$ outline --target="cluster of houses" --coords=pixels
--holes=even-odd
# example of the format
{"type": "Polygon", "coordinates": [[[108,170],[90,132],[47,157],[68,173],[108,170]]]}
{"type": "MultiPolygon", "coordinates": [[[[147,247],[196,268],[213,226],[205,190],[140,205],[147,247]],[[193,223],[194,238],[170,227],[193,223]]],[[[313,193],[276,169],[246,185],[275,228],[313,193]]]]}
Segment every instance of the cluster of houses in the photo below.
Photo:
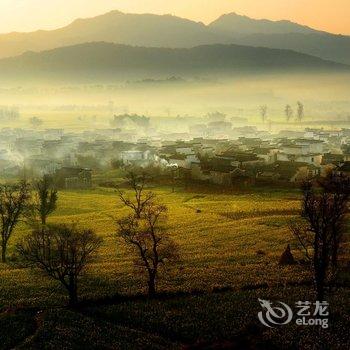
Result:
{"type": "Polygon", "coordinates": [[[75,151],[79,142],[74,135],[65,134],[63,130],[59,129],[50,129],[43,131],[5,128],[0,131],[0,178],[11,178],[20,176],[37,177],[48,175],[53,177],[59,188],[74,188],[85,189],[91,187],[92,183],[92,169],[81,167],[77,164],[75,158],[76,156],[75,151]]]}
{"type": "Polygon", "coordinates": [[[238,184],[272,183],[281,182],[298,182],[305,178],[317,176],[324,172],[323,156],[326,151],[326,142],[313,139],[282,139],[264,140],[257,138],[251,138],[241,137],[236,140],[195,139],[186,143],[181,142],[163,147],[167,158],[170,164],[179,166],[179,174],[188,172],[186,176],[194,180],[205,181],[220,185],[228,186],[238,184]]]}
{"type": "Polygon", "coordinates": [[[132,164],[142,165],[157,162],[163,166],[177,168],[177,177],[189,180],[205,182],[225,186],[253,184],[298,183],[308,178],[326,175],[329,171],[336,170],[348,173],[350,166],[350,129],[345,129],[334,131],[326,131],[322,129],[307,129],[302,132],[293,132],[293,135],[283,135],[288,132],[283,131],[275,135],[265,135],[261,137],[249,137],[241,136],[235,139],[197,137],[187,141],[162,141],[160,146],[147,150],[147,152],[137,151],[128,151],[123,154],[123,161],[132,164]]]}
{"type": "Polygon", "coordinates": [[[275,134],[265,131],[258,131],[255,127],[243,126],[232,128],[232,123],[238,124],[239,120],[227,122],[221,115],[213,114],[208,117],[207,125],[192,124],[187,133],[166,133],[152,129],[149,119],[142,117],[125,115],[114,118],[111,128],[77,132],[68,132],[62,129],[35,130],[3,128],[0,132],[0,177],[13,177],[24,173],[30,176],[41,176],[45,174],[53,176],[58,186],[64,188],[88,188],[92,186],[92,171],[110,168],[115,164],[119,166],[157,167],[161,170],[173,169],[177,177],[190,181],[201,181],[218,185],[227,186],[238,184],[247,184],[296,183],[306,178],[325,175],[329,170],[350,171],[350,129],[331,130],[317,129],[307,129],[303,131],[281,131],[275,134]],[[142,134],[130,129],[130,122],[135,129],[135,122],[142,128],[142,134]],[[230,136],[224,135],[226,130],[230,130],[230,136]],[[146,128],[149,134],[145,133],[146,128]]]}

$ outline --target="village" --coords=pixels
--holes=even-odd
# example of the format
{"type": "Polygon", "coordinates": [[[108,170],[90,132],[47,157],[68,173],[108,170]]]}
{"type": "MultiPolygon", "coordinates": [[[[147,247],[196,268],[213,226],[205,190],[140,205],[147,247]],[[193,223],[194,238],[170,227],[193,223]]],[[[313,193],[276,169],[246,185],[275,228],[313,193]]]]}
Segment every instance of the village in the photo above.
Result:
{"type": "Polygon", "coordinates": [[[254,185],[297,184],[308,178],[326,175],[331,170],[350,174],[350,128],[327,130],[323,128],[304,128],[304,130],[282,130],[275,132],[260,130],[254,126],[249,126],[244,118],[227,118],[224,114],[217,112],[208,115],[200,124],[197,119],[181,118],[181,128],[175,129],[172,125],[179,122],[179,118],[168,119],[162,124],[144,116],[124,114],[116,116],[109,122],[110,127],[74,132],[63,129],[13,128],[3,128],[0,132],[0,173],[2,178],[27,177],[34,178],[46,175],[54,176],[56,185],[60,188],[71,189],[84,189],[91,188],[93,184],[93,175],[95,171],[135,166],[140,168],[157,169],[156,173],[175,179],[207,183],[225,187],[254,185]]]}
{"type": "Polygon", "coordinates": [[[115,0],[4,0],[0,4],[0,209],[0,350],[230,350],[350,350],[350,142],[350,0],[319,1],[197,0],[115,0]]]}

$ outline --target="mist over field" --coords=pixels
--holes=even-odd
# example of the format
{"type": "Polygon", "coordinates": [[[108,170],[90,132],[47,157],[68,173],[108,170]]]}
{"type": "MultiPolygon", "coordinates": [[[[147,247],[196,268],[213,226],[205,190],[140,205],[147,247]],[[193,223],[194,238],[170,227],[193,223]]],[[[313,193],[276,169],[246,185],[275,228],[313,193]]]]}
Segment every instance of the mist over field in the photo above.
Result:
{"type": "MultiPolygon", "coordinates": [[[[54,30],[28,33],[0,34],[0,105],[17,107],[24,118],[16,121],[16,126],[24,126],[27,118],[37,115],[44,120],[43,127],[84,128],[105,127],[114,114],[134,113],[153,118],[188,117],[194,121],[212,112],[220,112],[232,117],[246,118],[247,124],[262,125],[258,107],[265,104],[268,108],[269,128],[293,127],[291,122],[284,126],[284,110],[286,105],[294,106],[297,101],[305,103],[305,117],[302,124],[294,126],[298,128],[320,121],[347,122],[349,115],[350,70],[348,49],[350,40],[348,36],[338,36],[288,21],[257,20],[233,13],[224,15],[208,25],[170,15],[126,14],[116,10],[97,17],[77,20],[65,27],[54,30]]],[[[4,125],[11,126],[8,121],[3,120],[4,125]]],[[[177,128],[181,129],[182,123],[178,123],[177,128]]]]}
{"type": "MultiPolygon", "coordinates": [[[[228,79],[219,78],[192,78],[172,77],[141,79],[104,84],[98,81],[94,84],[35,84],[30,82],[22,85],[0,84],[0,106],[17,106],[23,117],[14,123],[16,127],[25,126],[29,117],[38,116],[44,120],[43,127],[54,127],[82,129],[107,126],[113,114],[134,113],[164,120],[178,116],[193,118],[194,123],[209,113],[219,111],[231,117],[245,117],[250,125],[261,125],[258,107],[265,103],[269,108],[269,119],[279,128],[292,127],[285,124],[284,109],[286,104],[294,104],[300,100],[304,101],[306,109],[305,123],[326,122],[348,122],[350,117],[348,96],[350,91],[350,74],[345,73],[323,74],[278,74],[251,74],[228,79]]],[[[13,122],[4,120],[2,126],[11,126],[13,122]]],[[[181,128],[181,122],[177,127],[181,128]]]]}

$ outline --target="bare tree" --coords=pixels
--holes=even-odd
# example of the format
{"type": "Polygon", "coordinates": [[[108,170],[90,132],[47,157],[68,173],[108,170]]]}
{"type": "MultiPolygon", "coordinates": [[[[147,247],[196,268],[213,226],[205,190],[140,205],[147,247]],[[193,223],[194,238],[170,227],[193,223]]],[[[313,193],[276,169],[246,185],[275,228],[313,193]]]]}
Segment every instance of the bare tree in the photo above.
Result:
{"type": "Polygon", "coordinates": [[[293,116],[293,114],[294,114],[291,106],[287,104],[285,108],[285,113],[287,122],[289,122],[293,116]]]}
{"type": "Polygon", "coordinates": [[[29,206],[29,212],[30,218],[36,221],[40,221],[42,225],[46,225],[47,219],[50,214],[55,210],[56,210],[58,197],[58,192],[54,187],[53,189],[52,181],[49,177],[45,175],[41,180],[37,181],[34,185],[35,193],[33,202],[29,206]]]}
{"type": "Polygon", "coordinates": [[[69,297],[69,305],[74,306],[78,301],[78,279],[82,274],[86,266],[91,260],[102,241],[92,230],[78,230],[75,226],[63,225],[50,225],[43,227],[39,227],[33,230],[30,236],[23,240],[23,242],[16,247],[18,251],[28,265],[41,269],[46,275],[60,282],[67,290],[69,297]]]}
{"type": "Polygon", "coordinates": [[[25,209],[29,196],[29,192],[27,183],[23,181],[19,184],[15,185],[0,185],[0,213],[1,235],[2,262],[5,263],[6,261],[6,254],[8,242],[25,209]]]}
{"type": "Polygon", "coordinates": [[[268,112],[268,107],[265,105],[263,105],[259,107],[260,115],[262,119],[263,124],[266,120],[268,112]]]}
{"type": "Polygon", "coordinates": [[[37,117],[31,117],[29,121],[31,125],[35,128],[39,128],[43,123],[43,120],[37,117]]]}
{"type": "Polygon", "coordinates": [[[297,118],[300,123],[303,120],[304,116],[304,106],[299,100],[297,103],[297,118]]]}
{"type": "Polygon", "coordinates": [[[137,218],[134,214],[117,221],[117,235],[122,238],[125,242],[132,250],[136,256],[135,265],[147,273],[148,279],[148,295],[153,297],[156,293],[156,286],[160,268],[178,259],[178,248],[174,241],[170,239],[164,226],[165,215],[167,211],[167,207],[163,205],[159,205],[149,202],[143,210],[141,218],[137,218]]]}
{"type": "Polygon", "coordinates": [[[131,188],[133,192],[134,198],[129,197],[124,193],[118,189],[120,199],[125,205],[133,210],[137,218],[141,218],[142,212],[147,204],[151,202],[155,196],[151,191],[146,191],[145,187],[149,178],[145,172],[138,173],[135,171],[129,171],[126,177],[128,184],[131,188]]]}
{"type": "Polygon", "coordinates": [[[326,180],[317,185],[307,181],[303,186],[302,210],[301,215],[302,221],[291,224],[291,231],[297,238],[306,256],[312,263],[316,291],[318,300],[323,300],[327,283],[330,285],[335,280],[338,263],[339,251],[343,237],[346,219],[347,207],[350,191],[349,189],[350,185],[349,178],[341,175],[330,175],[326,180]]]}
{"type": "Polygon", "coordinates": [[[173,193],[175,192],[176,176],[178,173],[178,168],[177,164],[172,164],[168,166],[167,169],[170,176],[171,182],[172,191],[173,193]]]}

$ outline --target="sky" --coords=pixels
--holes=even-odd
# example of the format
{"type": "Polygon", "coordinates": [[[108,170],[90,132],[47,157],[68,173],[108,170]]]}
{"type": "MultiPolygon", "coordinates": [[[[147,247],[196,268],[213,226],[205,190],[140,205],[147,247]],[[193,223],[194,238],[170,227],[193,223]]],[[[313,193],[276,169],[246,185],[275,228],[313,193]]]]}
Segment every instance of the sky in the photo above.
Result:
{"type": "Polygon", "coordinates": [[[92,17],[113,10],[118,10],[131,13],[142,13],[171,14],[208,23],[225,13],[234,12],[254,18],[265,18],[273,20],[287,19],[319,29],[335,33],[350,34],[350,0],[0,0],[0,32],[5,33],[13,31],[31,31],[39,29],[54,29],[68,24],[77,18],[92,17]]]}

